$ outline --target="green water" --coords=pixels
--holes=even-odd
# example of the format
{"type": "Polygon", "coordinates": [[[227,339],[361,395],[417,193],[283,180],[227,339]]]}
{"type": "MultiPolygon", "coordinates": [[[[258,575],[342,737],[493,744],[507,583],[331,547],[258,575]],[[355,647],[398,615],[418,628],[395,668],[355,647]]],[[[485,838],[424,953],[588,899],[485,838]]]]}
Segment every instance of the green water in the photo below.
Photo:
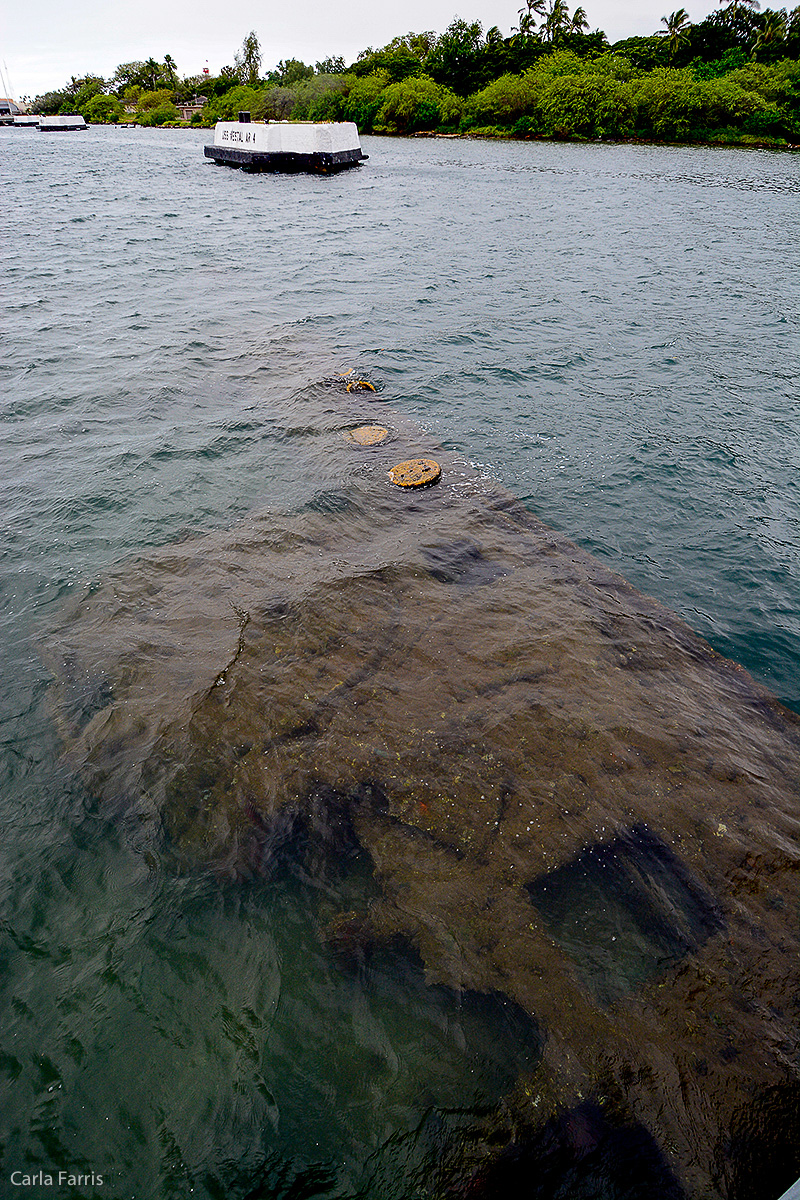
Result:
{"type": "Polygon", "coordinates": [[[155,547],[237,523],[252,510],[342,515],[347,473],[320,429],[337,404],[313,390],[336,365],[378,380],[383,398],[489,481],[498,480],[550,523],[667,605],[797,709],[800,614],[800,448],[792,389],[798,353],[796,209],[800,178],[798,157],[753,151],[650,147],[371,141],[369,164],[330,180],[247,177],[204,164],[199,133],[92,130],[58,146],[35,133],[0,131],[9,185],[2,412],[3,786],[0,804],[2,1185],[12,1196],[11,1173],[67,1169],[103,1174],[104,1185],[60,1189],[59,1195],[116,1197],[360,1197],[370,1200],[436,1196],[452,1148],[478,1136],[481,1119],[540,1052],[537,1030],[500,1003],[427,983],[413,949],[392,945],[369,960],[343,963],[325,939],[331,918],[367,903],[376,885],[362,860],[315,877],[302,855],[242,882],[203,866],[174,873],[156,856],[132,813],[110,809],[84,785],[80,762],[64,761],[48,704],[53,677],[40,652],[70,596],[155,547]]]}

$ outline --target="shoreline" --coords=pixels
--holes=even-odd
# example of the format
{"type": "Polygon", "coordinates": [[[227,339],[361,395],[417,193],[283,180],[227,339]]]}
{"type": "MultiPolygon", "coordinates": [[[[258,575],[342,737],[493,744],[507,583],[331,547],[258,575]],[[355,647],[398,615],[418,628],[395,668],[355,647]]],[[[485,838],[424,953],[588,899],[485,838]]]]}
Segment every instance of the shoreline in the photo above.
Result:
{"type": "MultiPolygon", "coordinates": [[[[510,131],[471,130],[462,132],[418,131],[402,134],[385,131],[375,132],[362,136],[396,138],[400,140],[429,139],[452,140],[478,140],[529,143],[541,142],[586,145],[590,144],[616,146],[625,145],[671,147],[700,147],[757,149],[785,151],[800,151],[800,143],[792,143],[777,139],[762,139],[752,140],[745,135],[742,140],[680,140],[672,141],[633,137],[621,139],[605,138],[570,137],[557,138],[531,135],[522,137],[515,135],[510,131]]],[[[180,131],[202,131],[213,132],[214,126],[194,126],[187,123],[146,126],[133,122],[103,122],[94,124],[87,122],[88,128],[143,129],[180,131]]]]}

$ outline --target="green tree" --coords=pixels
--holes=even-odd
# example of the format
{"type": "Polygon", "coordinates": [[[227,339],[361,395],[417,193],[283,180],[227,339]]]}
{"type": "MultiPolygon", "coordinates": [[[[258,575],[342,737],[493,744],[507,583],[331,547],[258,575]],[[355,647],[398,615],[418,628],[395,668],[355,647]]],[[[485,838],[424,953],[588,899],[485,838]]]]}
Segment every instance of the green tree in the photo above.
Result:
{"type": "Polygon", "coordinates": [[[692,71],[661,68],[634,79],[627,86],[629,97],[634,107],[637,134],[672,141],[689,139],[697,126],[702,107],[702,93],[692,71]]]}
{"type": "Polygon", "coordinates": [[[120,64],[116,69],[111,81],[111,88],[118,97],[123,98],[127,89],[134,87],[142,89],[146,86],[144,80],[144,63],[139,60],[120,64]]]}
{"type": "MultiPolygon", "coordinates": [[[[254,119],[261,119],[265,114],[266,99],[268,94],[267,88],[256,88],[242,84],[238,84],[221,95],[216,97],[207,104],[203,113],[203,124],[213,124],[217,121],[236,119],[240,111],[249,111],[254,119]]],[[[268,116],[277,116],[277,114],[270,112],[268,116]]]]}
{"type": "Polygon", "coordinates": [[[788,30],[788,15],[785,9],[777,12],[768,9],[762,16],[762,22],[753,49],[753,57],[757,58],[762,61],[769,61],[780,57],[786,43],[788,30]]]}
{"type": "Polygon", "coordinates": [[[468,98],[465,107],[466,115],[472,125],[512,125],[522,117],[531,116],[536,110],[537,100],[541,90],[541,86],[534,71],[529,70],[522,74],[507,74],[491,82],[483,89],[468,98]]]}
{"type": "Polygon", "coordinates": [[[317,74],[310,78],[299,82],[293,89],[295,100],[291,115],[295,119],[322,121],[338,120],[340,118],[347,89],[347,81],[344,75],[340,73],[317,74]]]}
{"type": "Polygon", "coordinates": [[[315,64],[315,72],[319,75],[325,75],[344,74],[347,68],[344,59],[340,56],[331,56],[315,64]]]}
{"type": "Polygon", "coordinates": [[[139,113],[151,111],[171,102],[171,90],[164,88],[155,90],[142,92],[139,97],[137,107],[139,113]]]}
{"type": "Polygon", "coordinates": [[[87,122],[95,124],[115,123],[124,119],[124,108],[120,101],[114,96],[98,94],[89,100],[87,104],[82,107],[82,112],[87,122]]]}
{"type": "Polygon", "coordinates": [[[374,121],[375,132],[407,133],[457,125],[462,113],[463,103],[451,90],[436,83],[425,75],[390,84],[383,92],[381,108],[374,121]]]}
{"type": "Polygon", "coordinates": [[[489,81],[485,78],[484,47],[481,22],[468,23],[457,17],[447,29],[427,56],[424,64],[426,72],[437,82],[449,87],[459,95],[466,96],[489,81]]]}
{"type": "Polygon", "coordinates": [[[742,86],[740,82],[728,75],[709,80],[700,81],[697,86],[700,103],[697,132],[711,138],[716,130],[737,129],[749,132],[758,132],[758,128],[753,128],[753,119],[762,132],[766,132],[766,124],[775,129],[777,114],[775,107],[769,105],[754,91],[742,86]]]}
{"type": "Polygon", "coordinates": [[[242,83],[252,86],[258,83],[260,74],[262,58],[260,46],[256,33],[251,30],[244,39],[242,46],[235,56],[235,73],[242,83]]]}
{"type": "Polygon", "coordinates": [[[292,58],[279,61],[275,69],[269,73],[267,78],[270,82],[279,84],[285,87],[290,87],[301,80],[312,77],[314,73],[313,68],[299,60],[292,58]]]}
{"type": "Polygon", "coordinates": [[[343,119],[354,121],[361,132],[372,132],[373,123],[382,105],[383,93],[392,80],[384,70],[362,77],[351,75],[345,77],[348,82],[348,91],[343,107],[343,119]]]}
{"type": "Polygon", "coordinates": [[[68,89],[54,90],[35,97],[31,106],[32,112],[41,115],[53,115],[59,113],[65,103],[72,103],[71,93],[68,89]]]}
{"type": "Polygon", "coordinates": [[[270,87],[266,90],[264,97],[264,117],[269,120],[286,120],[292,116],[297,102],[297,87],[286,87],[278,84],[270,87]]]}
{"type": "Polygon", "coordinates": [[[163,66],[150,56],[143,65],[143,86],[145,86],[151,91],[155,91],[162,78],[163,66]]]}
{"type": "Polygon", "coordinates": [[[570,51],[561,50],[538,60],[534,67],[517,76],[506,75],[467,100],[467,120],[473,124],[506,127],[519,136],[541,135],[560,138],[582,137],[629,137],[634,131],[635,107],[628,93],[627,81],[631,75],[631,69],[625,60],[611,54],[592,60],[582,58],[570,51]]]}
{"type": "Polygon", "coordinates": [[[800,60],[800,5],[788,13],[787,20],[786,51],[787,58],[797,61],[800,60]]]}
{"type": "MultiPolygon", "coordinates": [[[[751,61],[730,75],[732,81],[741,85],[744,89],[755,92],[762,98],[764,111],[776,111],[780,116],[782,132],[779,136],[785,136],[794,142],[800,141],[800,62],[784,59],[771,64],[755,61],[751,61]]],[[[753,115],[752,122],[763,120],[753,115]]]]}
{"type": "Polygon", "coordinates": [[[570,29],[571,21],[569,10],[566,0],[549,0],[549,5],[545,12],[544,19],[540,27],[541,35],[545,41],[555,46],[570,29]]]}
{"type": "Polygon", "coordinates": [[[571,19],[569,32],[573,34],[583,34],[589,28],[589,24],[585,10],[581,7],[577,7],[574,11],[571,19]]]}
{"type": "Polygon", "coordinates": [[[719,78],[744,65],[748,59],[747,55],[740,47],[735,47],[728,50],[718,59],[710,61],[705,61],[701,59],[694,59],[690,65],[697,79],[706,79],[719,78]]]}
{"type": "Polygon", "coordinates": [[[178,88],[177,65],[171,55],[167,54],[164,57],[164,75],[170,86],[174,92],[178,88]]]}
{"type": "Polygon", "coordinates": [[[420,56],[400,41],[397,45],[392,44],[377,51],[370,49],[361,53],[350,69],[355,75],[364,76],[382,71],[387,73],[392,81],[397,82],[410,77],[424,74],[424,68],[420,56]]]}
{"type": "Polygon", "coordinates": [[[583,58],[573,51],[566,48],[559,48],[540,58],[532,69],[532,73],[537,77],[548,78],[567,75],[576,76],[588,73],[596,73],[599,68],[593,59],[583,58]]]}
{"type": "Polygon", "coordinates": [[[173,86],[173,98],[176,104],[190,103],[198,93],[207,95],[206,86],[206,77],[192,76],[194,77],[186,77],[181,80],[176,80],[173,86]]]}
{"type": "Polygon", "coordinates": [[[723,13],[730,16],[732,20],[736,19],[742,10],[751,12],[760,9],[760,4],[759,0],[718,0],[718,5],[722,7],[723,13]]]}
{"type": "Polygon", "coordinates": [[[408,51],[416,57],[420,62],[424,62],[427,56],[434,48],[438,40],[437,35],[432,31],[425,31],[421,32],[410,32],[396,37],[383,48],[386,51],[395,51],[403,49],[408,51]]]}
{"type": "Polygon", "coordinates": [[[669,52],[669,60],[671,64],[679,48],[688,43],[691,24],[687,11],[683,8],[671,13],[669,17],[662,17],[662,22],[666,28],[658,32],[668,40],[669,52]]]}
{"type": "Polygon", "coordinates": [[[668,55],[668,45],[663,36],[654,35],[649,37],[643,37],[639,36],[621,40],[613,44],[611,50],[613,54],[627,59],[636,70],[647,71],[666,64],[668,55]]]}
{"type": "Polygon", "coordinates": [[[759,31],[761,19],[758,14],[751,9],[740,4],[734,14],[732,6],[710,14],[703,22],[692,26],[689,32],[688,57],[712,61],[720,59],[726,51],[738,48],[743,50],[749,55],[752,51],[759,31]]]}
{"type": "MultiPolygon", "coordinates": [[[[539,0],[539,3],[530,3],[529,12],[520,9],[521,16],[520,20],[532,29],[532,18],[529,14],[534,11],[540,14],[543,18],[539,27],[539,36],[547,43],[555,47],[563,45],[570,39],[575,39],[579,42],[585,36],[584,32],[589,26],[585,10],[578,6],[571,15],[566,0],[539,0]]],[[[598,30],[600,44],[604,44],[605,38],[598,30]]]]}
{"type": "Polygon", "coordinates": [[[159,105],[144,111],[139,110],[135,115],[136,123],[146,126],[162,126],[169,123],[175,123],[180,121],[180,115],[177,109],[169,99],[159,105]]]}
{"type": "Polygon", "coordinates": [[[93,97],[104,93],[107,85],[102,77],[96,76],[87,76],[80,79],[73,76],[67,90],[71,93],[70,97],[66,102],[66,107],[62,106],[62,112],[74,112],[81,111],[93,97]]]}
{"type": "Polygon", "coordinates": [[[525,6],[518,11],[518,33],[525,38],[538,38],[538,28],[535,17],[544,18],[546,13],[546,0],[526,0],[525,6]]]}
{"type": "Polygon", "coordinates": [[[633,134],[635,111],[624,82],[598,74],[586,73],[578,76],[562,76],[552,80],[540,101],[543,118],[543,132],[548,136],[563,138],[581,137],[586,138],[619,138],[633,134]]]}
{"type": "Polygon", "coordinates": [[[202,76],[202,93],[210,99],[221,96],[235,87],[242,85],[233,67],[224,67],[217,76],[202,76]]]}

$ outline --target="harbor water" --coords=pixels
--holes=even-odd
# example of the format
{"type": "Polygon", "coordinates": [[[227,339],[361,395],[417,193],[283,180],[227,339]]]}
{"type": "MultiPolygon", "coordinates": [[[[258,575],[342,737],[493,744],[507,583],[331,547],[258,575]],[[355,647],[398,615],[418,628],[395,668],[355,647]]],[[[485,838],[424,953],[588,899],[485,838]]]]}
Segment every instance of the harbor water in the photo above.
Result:
{"type": "Polygon", "coordinates": [[[790,1146],[800,1125],[796,982],[800,605],[799,156],[755,149],[364,138],[367,164],[332,177],[243,174],[203,159],[207,131],[93,128],[63,135],[0,129],[0,163],[6,199],[0,459],[3,654],[0,879],[0,1194],[6,1196],[427,1200],[513,1196],[517,1166],[545,1198],[665,1196],[746,1200],[753,1162],[773,1162],[764,1200],[776,1199],[800,1173],[790,1146]],[[442,482],[409,498],[388,482],[387,467],[420,454],[442,463],[442,482]],[[729,988],[736,1029],[687,976],[706,952],[729,988]],[[390,430],[384,446],[360,448],[343,435],[367,421],[390,430]],[[746,1046],[768,1044],[775,1059],[743,1103],[753,1071],[746,1046]],[[759,1142],[779,1106],[783,1135],[759,1142]]]}

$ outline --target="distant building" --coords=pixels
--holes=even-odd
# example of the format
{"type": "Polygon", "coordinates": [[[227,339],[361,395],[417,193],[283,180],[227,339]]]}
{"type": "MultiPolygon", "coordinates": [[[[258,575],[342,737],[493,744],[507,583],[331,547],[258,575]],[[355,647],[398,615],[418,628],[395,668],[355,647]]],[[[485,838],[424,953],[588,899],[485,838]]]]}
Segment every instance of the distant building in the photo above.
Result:
{"type": "Polygon", "coordinates": [[[182,119],[189,122],[194,115],[202,111],[207,102],[207,96],[195,95],[190,103],[176,103],[176,107],[182,119]]]}
{"type": "Polygon", "coordinates": [[[0,117],[7,116],[5,117],[19,115],[21,112],[19,105],[13,100],[9,98],[0,98],[0,117]]]}

